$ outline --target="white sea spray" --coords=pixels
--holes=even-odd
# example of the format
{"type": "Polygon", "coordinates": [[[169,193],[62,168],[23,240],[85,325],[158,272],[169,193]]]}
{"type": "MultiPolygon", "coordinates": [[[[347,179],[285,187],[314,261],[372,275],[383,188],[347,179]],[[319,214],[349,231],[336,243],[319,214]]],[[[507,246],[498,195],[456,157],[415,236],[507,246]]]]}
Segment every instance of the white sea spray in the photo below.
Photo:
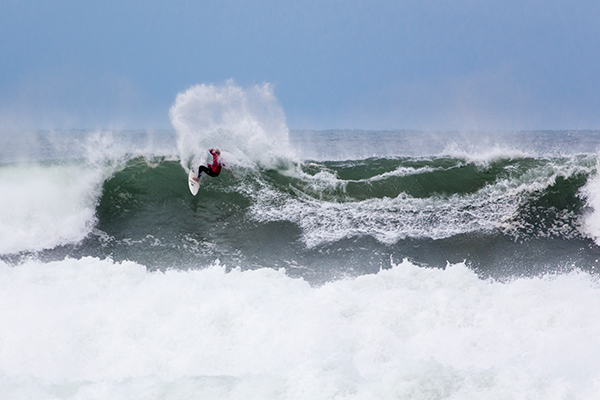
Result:
{"type": "Polygon", "coordinates": [[[479,398],[557,398],[592,399],[598,388],[600,365],[600,299],[597,279],[585,273],[523,279],[503,283],[481,280],[463,264],[449,265],[444,269],[419,268],[409,262],[391,263],[391,269],[313,287],[302,280],[289,278],[283,270],[264,269],[228,272],[218,263],[203,270],[150,272],[137,263],[84,258],[45,263],[30,261],[15,268],[0,262],[0,325],[12,328],[0,330],[0,397],[5,398],[69,399],[130,398],[211,398],[220,399],[297,398],[325,399],[406,398],[474,399],[479,398]]]}

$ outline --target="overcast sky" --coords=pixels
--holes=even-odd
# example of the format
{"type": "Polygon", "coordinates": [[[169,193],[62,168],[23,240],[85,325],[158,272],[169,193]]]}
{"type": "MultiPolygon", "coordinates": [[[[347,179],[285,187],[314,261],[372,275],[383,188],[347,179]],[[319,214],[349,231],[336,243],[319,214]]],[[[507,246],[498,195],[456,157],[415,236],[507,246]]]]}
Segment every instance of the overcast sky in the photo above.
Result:
{"type": "Polygon", "coordinates": [[[270,82],[292,129],[360,128],[364,129],[483,130],[506,129],[600,129],[600,1],[544,0],[470,0],[258,1],[57,0],[0,0],[0,127],[11,128],[171,128],[168,112],[177,94],[198,83],[222,85],[230,78],[243,87],[270,82]]]}

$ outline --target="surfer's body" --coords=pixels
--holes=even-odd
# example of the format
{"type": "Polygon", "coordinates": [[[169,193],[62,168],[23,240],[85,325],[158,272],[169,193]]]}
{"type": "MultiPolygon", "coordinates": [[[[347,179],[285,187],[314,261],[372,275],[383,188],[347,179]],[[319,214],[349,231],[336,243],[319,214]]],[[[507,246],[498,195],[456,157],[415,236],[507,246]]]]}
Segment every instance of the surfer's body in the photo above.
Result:
{"type": "MultiPolygon", "coordinates": [[[[224,166],[223,162],[222,162],[219,149],[212,149],[212,148],[208,150],[213,157],[213,161],[212,164],[200,165],[198,171],[198,178],[191,178],[198,182],[202,172],[212,177],[216,177],[220,174],[221,170],[224,166]]],[[[231,171],[225,167],[230,174],[235,177],[231,171]]]]}

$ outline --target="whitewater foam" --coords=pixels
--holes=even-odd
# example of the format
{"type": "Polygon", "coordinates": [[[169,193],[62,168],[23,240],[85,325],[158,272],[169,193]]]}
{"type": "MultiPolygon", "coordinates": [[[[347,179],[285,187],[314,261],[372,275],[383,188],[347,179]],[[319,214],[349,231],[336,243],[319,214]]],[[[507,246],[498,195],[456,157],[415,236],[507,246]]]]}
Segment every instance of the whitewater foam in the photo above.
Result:
{"type": "Polygon", "coordinates": [[[144,397],[149,398],[309,398],[313,399],[414,398],[470,399],[483,398],[591,398],[598,393],[600,378],[600,298],[597,280],[585,273],[515,280],[506,284],[481,280],[463,264],[449,265],[445,270],[419,268],[406,261],[378,273],[312,287],[302,280],[288,278],[283,270],[226,271],[217,264],[202,270],[148,273],[143,265],[84,257],[43,264],[32,260],[14,268],[0,262],[0,326],[12,328],[0,330],[0,397],[5,398],[60,398],[79,399],[144,397]]]}
{"type": "Polygon", "coordinates": [[[76,243],[82,240],[91,230],[96,222],[95,207],[101,191],[101,184],[105,178],[102,171],[89,167],[74,165],[26,165],[15,164],[0,166],[0,254],[14,253],[22,251],[36,251],[70,243],[76,243]]]}
{"type": "Polygon", "coordinates": [[[312,191],[301,192],[296,190],[293,195],[279,191],[263,181],[261,189],[249,194],[255,199],[249,213],[258,221],[291,221],[302,228],[303,241],[309,248],[351,237],[370,236],[385,244],[392,244],[408,237],[442,239],[469,232],[490,232],[494,230],[509,232],[517,229],[521,221],[514,219],[521,205],[535,192],[540,192],[554,185],[558,177],[567,178],[579,174],[588,174],[594,170],[593,157],[574,157],[534,163],[525,167],[514,168],[511,164],[505,168],[506,177],[485,186],[473,193],[431,196],[424,198],[413,197],[403,192],[395,197],[371,198],[355,202],[352,198],[329,200],[322,197],[330,191],[338,189],[343,193],[349,182],[359,182],[365,184],[395,177],[431,172],[429,167],[414,169],[401,168],[361,180],[342,180],[334,173],[322,170],[314,175],[300,173],[296,176],[303,180],[312,191]]]}
{"type": "Polygon", "coordinates": [[[588,208],[582,219],[581,229],[584,234],[590,237],[598,244],[600,244],[600,176],[597,172],[595,176],[591,177],[581,191],[581,196],[586,199],[588,208]]]}
{"type": "Polygon", "coordinates": [[[18,156],[23,161],[8,163],[6,159],[0,160],[0,254],[6,254],[47,249],[62,245],[78,243],[91,233],[96,223],[96,207],[102,194],[102,185],[118,171],[125,168],[129,160],[138,156],[149,165],[175,157],[174,145],[167,144],[173,140],[173,135],[168,133],[156,134],[144,131],[129,131],[116,134],[110,131],[41,131],[16,140],[24,150],[32,146],[29,152],[22,151],[18,156]]]}

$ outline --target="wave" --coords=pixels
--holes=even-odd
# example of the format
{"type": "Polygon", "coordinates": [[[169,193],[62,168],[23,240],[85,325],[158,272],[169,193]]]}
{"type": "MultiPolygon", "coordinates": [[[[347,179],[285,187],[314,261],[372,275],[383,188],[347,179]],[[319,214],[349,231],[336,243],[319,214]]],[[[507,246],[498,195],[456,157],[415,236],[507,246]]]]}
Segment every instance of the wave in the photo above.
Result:
{"type": "Polygon", "coordinates": [[[85,238],[97,222],[95,206],[97,199],[101,196],[102,174],[96,170],[75,165],[66,165],[41,164],[37,165],[19,165],[1,166],[0,171],[0,249],[0,254],[12,253],[28,250],[40,250],[66,244],[79,242],[85,238]]]}
{"type": "Polygon", "coordinates": [[[13,165],[0,168],[0,173],[12,179],[1,179],[6,191],[0,200],[8,211],[2,219],[2,253],[19,260],[34,252],[42,252],[51,259],[89,255],[134,260],[153,268],[193,268],[219,259],[233,266],[268,266],[294,268],[301,275],[309,271],[330,277],[332,273],[351,270],[358,264],[370,271],[377,270],[390,256],[424,260],[439,265],[468,253],[469,260],[493,256],[497,265],[497,254],[485,251],[486,242],[503,243],[499,250],[505,258],[512,250],[523,256],[527,245],[509,249],[522,243],[550,240],[538,250],[548,254],[535,259],[543,265],[557,255],[550,250],[557,240],[566,243],[571,250],[564,252],[562,264],[595,265],[590,259],[596,256],[592,240],[597,240],[597,198],[594,191],[597,186],[597,156],[584,155],[561,158],[501,158],[481,164],[462,158],[441,157],[393,158],[320,162],[289,162],[281,168],[235,166],[236,180],[225,173],[217,178],[203,178],[199,195],[195,198],[189,193],[185,171],[177,157],[131,157],[96,168],[88,164],[38,166],[36,171],[13,165]],[[31,173],[46,176],[43,192],[32,192],[25,182],[31,173]],[[331,271],[324,271],[318,255],[331,254],[331,271]],[[575,248],[588,247],[582,256],[575,248]],[[453,243],[450,251],[446,242],[453,243]]]}
{"type": "Polygon", "coordinates": [[[474,232],[489,232],[497,230],[525,233],[529,235],[551,235],[551,231],[574,234],[578,232],[574,221],[566,221],[569,215],[577,219],[582,208],[579,190],[596,170],[595,157],[588,156],[569,159],[548,160],[520,159],[502,159],[482,167],[463,159],[441,158],[417,159],[377,159],[364,162],[324,163],[326,172],[325,189],[313,182],[323,172],[318,172],[310,179],[287,183],[296,190],[286,194],[281,188],[265,187],[255,196],[256,202],[250,211],[259,221],[290,221],[302,226],[304,242],[309,246],[318,246],[325,242],[356,236],[370,235],[382,242],[391,244],[408,237],[439,239],[474,232]],[[561,216],[550,220],[549,211],[555,211],[561,216]],[[564,200],[564,205],[553,201],[555,196],[564,200]],[[563,229],[564,224],[571,223],[571,229],[563,229]],[[541,207],[537,204],[544,201],[548,203],[541,207]],[[538,220],[546,221],[533,227],[538,220]]]}
{"type": "Polygon", "coordinates": [[[184,173],[175,160],[164,160],[150,165],[145,158],[134,159],[105,183],[102,198],[99,203],[100,227],[113,220],[124,225],[131,214],[149,213],[145,223],[167,227],[182,220],[176,216],[190,214],[185,201],[197,202],[199,217],[206,220],[221,206],[234,210],[238,221],[263,224],[280,221],[291,222],[301,227],[303,242],[310,247],[354,236],[372,236],[388,245],[406,237],[440,239],[465,233],[499,231],[525,236],[582,234],[578,229],[579,219],[585,218],[585,193],[592,184],[596,171],[596,157],[582,156],[566,159],[503,159],[482,168],[463,159],[439,158],[417,159],[380,159],[376,160],[296,164],[283,170],[257,168],[237,170],[238,180],[226,176],[215,179],[204,178],[200,196],[192,200],[188,194],[184,173]]]}
{"type": "Polygon", "coordinates": [[[398,398],[414,397],[423,398],[593,398],[597,391],[600,356],[596,338],[600,327],[600,295],[596,277],[583,273],[515,280],[504,284],[481,280],[462,263],[439,269],[420,268],[406,261],[374,274],[314,286],[267,267],[251,271],[233,270],[228,273],[222,265],[208,265],[202,270],[149,273],[143,265],[128,261],[120,262],[86,257],[49,263],[29,261],[14,269],[0,261],[0,325],[10,327],[2,332],[0,359],[0,397],[5,398],[34,397],[38,399],[71,398],[132,398],[142,393],[149,398],[243,398],[298,397],[315,399],[398,398]]]}

